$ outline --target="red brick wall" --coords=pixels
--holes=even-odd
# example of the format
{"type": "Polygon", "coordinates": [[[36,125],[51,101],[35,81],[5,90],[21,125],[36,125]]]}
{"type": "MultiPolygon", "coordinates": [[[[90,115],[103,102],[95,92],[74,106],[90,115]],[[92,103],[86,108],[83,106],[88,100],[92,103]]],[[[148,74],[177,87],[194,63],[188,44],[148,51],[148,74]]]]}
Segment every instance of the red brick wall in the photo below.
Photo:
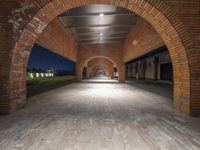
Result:
{"type": "Polygon", "coordinates": [[[39,0],[19,0],[15,1],[11,0],[1,0],[0,3],[0,33],[1,37],[0,48],[0,100],[1,98],[0,107],[1,112],[12,111],[24,105],[25,103],[25,95],[26,91],[25,82],[26,71],[25,70],[30,50],[37,38],[46,26],[58,15],[67,9],[83,5],[94,3],[104,3],[113,4],[122,7],[127,7],[144,18],[153,25],[156,31],[158,31],[163,40],[168,47],[172,59],[174,71],[174,106],[179,110],[194,115],[200,114],[200,91],[199,93],[200,85],[200,67],[199,40],[200,42],[199,33],[200,30],[199,25],[199,9],[200,4],[199,0],[163,0],[141,0],[137,1],[133,0],[126,1],[122,0],[93,0],[89,1],[81,0],[66,1],[60,0],[52,1],[54,0],[47,0],[43,1],[39,0]]]}
{"type": "MultiPolygon", "coordinates": [[[[200,70],[200,33],[200,1],[198,0],[167,0],[160,2],[160,5],[157,5],[158,1],[151,1],[152,5],[156,6],[158,10],[161,10],[164,15],[168,18],[169,18],[172,24],[173,24],[182,40],[186,49],[187,49],[187,57],[189,61],[189,63],[190,75],[184,75],[184,72],[182,79],[185,80],[186,76],[190,76],[189,85],[190,83],[190,92],[191,90],[190,96],[191,100],[189,105],[190,109],[190,114],[193,115],[200,115],[200,94],[199,90],[200,86],[200,74],[199,76],[200,70]]],[[[188,93],[188,88],[182,88],[183,92],[181,93],[188,93]]],[[[182,103],[188,105],[184,100],[182,103]]],[[[184,97],[189,97],[185,95],[184,97]]]]}
{"type": "Polygon", "coordinates": [[[74,39],[72,37],[69,31],[65,29],[62,23],[56,18],[47,26],[43,32],[39,37],[37,40],[37,43],[60,55],[72,60],[76,62],[77,61],[77,57],[78,45],[74,39]]]}
{"type": "MultiPolygon", "coordinates": [[[[193,41],[192,42],[188,42],[185,46],[189,49],[188,53],[188,57],[190,61],[190,67],[191,77],[190,81],[191,85],[191,92],[192,90],[191,96],[192,100],[190,104],[191,112],[191,114],[198,115],[200,115],[200,1],[198,0],[180,0],[172,1],[168,0],[169,6],[179,15],[181,20],[184,24],[190,34],[190,37],[189,36],[184,36],[183,32],[184,40],[189,41],[189,39],[191,37],[193,41]]],[[[182,30],[180,27],[178,30],[182,30]]]]}
{"type": "Polygon", "coordinates": [[[128,34],[127,38],[124,43],[123,54],[124,56],[123,61],[126,62],[136,58],[149,52],[164,45],[164,43],[162,39],[156,30],[147,22],[144,19],[140,18],[139,18],[137,23],[135,27],[133,27],[132,31],[128,34]]]}
{"type": "Polygon", "coordinates": [[[92,68],[97,65],[102,64],[104,64],[111,67],[112,68],[114,68],[115,67],[113,63],[114,62],[112,62],[109,60],[105,58],[100,58],[96,57],[98,58],[94,58],[89,61],[88,62],[87,66],[91,68],[92,68]]]}

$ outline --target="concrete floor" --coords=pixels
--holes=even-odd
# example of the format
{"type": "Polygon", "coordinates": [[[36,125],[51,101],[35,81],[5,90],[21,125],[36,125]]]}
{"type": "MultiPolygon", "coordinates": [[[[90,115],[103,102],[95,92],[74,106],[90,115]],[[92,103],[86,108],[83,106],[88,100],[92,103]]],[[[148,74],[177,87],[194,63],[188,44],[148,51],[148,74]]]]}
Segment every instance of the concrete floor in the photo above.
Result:
{"type": "Polygon", "coordinates": [[[0,116],[0,149],[3,150],[56,150],[200,150],[200,119],[190,117],[173,110],[171,96],[171,86],[157,83],[147,82],[133,81],[126,84],[119,84],[112,80],[99,79],[88,80],[81,83],[76,83],[29,98],[28,103],[26,107],[10,115],[0,116]]]}

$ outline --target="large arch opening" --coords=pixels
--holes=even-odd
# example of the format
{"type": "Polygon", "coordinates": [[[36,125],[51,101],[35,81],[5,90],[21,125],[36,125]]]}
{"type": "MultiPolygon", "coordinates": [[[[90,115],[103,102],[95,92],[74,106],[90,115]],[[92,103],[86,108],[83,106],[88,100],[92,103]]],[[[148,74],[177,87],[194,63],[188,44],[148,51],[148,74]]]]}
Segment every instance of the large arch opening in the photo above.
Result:
{"type": "Polygon", "coordinates": [[[95,71],[95,75],[96,77],[101,76],[105,76],[105,71],[102,69],[98,69],[95,71]]]}
{"type": "Polygon", "coordinates": [[[72,60],[68,59],[65,57],[61,56],[49,49],[41,46],[37,44],[35,44],[32,49],[31,52],[28,63],[27,68],[27,96],[28,98],[38,94],[46,92],[75,82],[75,64],[72,60]]]}
{"type": "MultiPolygon", "coordinates": [[[[164,10],[157,9],[157,7],[143,0],[141,1],[131,1],[123,2],[119,0],[115,1],[110,0],[108,1],[98,1],[99,4],[110,4],[119,7],[125,8],[133,12],[144,19],[152,25],[156,31],[157,31],[168,48],[172,61],[173,66],[174,82],[174,96],[173,96],[175,108],[186,113],[193,114],[197,113],[200,107],[193,107],[192,101],[196,101],[196,98],[193,99],[192,95],[197,93],[194,91],[191,92],[191,79],[190,75],[192,74],[189,69],[189,62],[187,52],[190,48],[186,47],[186,42],[184,38],[186,34],[182,35],[185,31],[176,30],[178,29],[178,25],[173,22],[173,17],[169,19],[165,16],[165,12],[168,8],[163,8],[164,10]]],[[[79,0],[71,2],[67,1],[58,1],[60,0],[47,3],[44,7],[40,9],[37,13],[27,25],[15,46],[14,51],[12,58],[12,64],[16,64],[10,66],[9,78],[7,82],[12,88],[6,89],[3,86],[3,90],[6,94],[5,93],[4,101],[1,106],[1,112],[11,112],[22,106],[26,103],[26,99],[25,95],[26,91],[26,86],[24,80],[25,75],[26,77],[26,68],[28,57],[30,53],[29,51],[39,36],[50,22],[59,15],[72,8],[96,3],[96,1],[83,1],[79,0]],[[49,12],[49,10],[55,9],[56,11],[49,12]],[[20,80],[20,83],[16,82],[20,80]]],[[[125,76],[125,68],[124,64],[125,58],[123,58],[123,61],[119,60],[116,63],[120,64],[119,71],[121,73],[119,77],[122,76],[125,76]]],[[[78,69],[83,65],[78,60],[77,65],[77,74],[82,71],[78,69]]],[[[181,21],[176,19],[178,23],[181,21]]],[[[121,79],[122,82],[124,80],[123,77],[121,79]]],[[[196,80],[195,78],[192,82],[196,80]]]]}
{"type": "Polygon", "coordinates": [[[193,31],[198,31],[195,20],[199,15],[200,2],[196,0],[171,1],[157,0],[75,0],[71,1],[59,0],[21,0],[16,1],[5,1],[0,4],[3,8],[0,15],[5,15],[2,21],[7,20],[6,24],[0,24],[3,40],[0,44],[0,49],[5,48],[0,54],[0,72],[0,113],[13,113],[9,115],[0,116],[1,133],[0,138],[0,149],[131,149],[199,149],[200,143],[200,119],[181,114],[183,112],[192,115],[200,115],[199,93],[200,83],[199,77],[200,67],[199,53],[195,50],[198,46],[198,36],[193,31]],[[32,48],[34,44],[38,44],[49,49],[59,55],[69,59],[76,63],[75,69],[77,82],[69,85],[60,87],[47,92],[26,98],[27,89],[26,85],[27,65],[32,48]],[[20,108],[17,112],[12,112],[20,108]],[[193,22],[186,23],[189,20],[193,22]]]}
{"type": "Polygon", "coordinates": [[[85,61],[83,70],[82,74],[82,78],[85,79],[91,79],[97,77],[97,72],[99,71],[104,74],[102,74],[102,78],[104,78],[103,75],[107,78],[112,79],[114,79],[114,68],[120,67],[115,65],[117,64],[110,58],[102,56],[95,56],[85,61]]]}
{"type": "Polygon", "coordinates": [[[100,69],[100,70],[104,70],[104,75],[111,79],[113,79],[114,74],[113,69],[114,69],[116,65],[113,61],[113,60],[110,59],[105,57],[101,57],[97,56],[99,57],[94,57],[88,60],[85,64],[86,67],[87,65],[86,69],[87,67],[87,77],[88,79],[93,78],[96,76],[96,71],[100,69]]]}

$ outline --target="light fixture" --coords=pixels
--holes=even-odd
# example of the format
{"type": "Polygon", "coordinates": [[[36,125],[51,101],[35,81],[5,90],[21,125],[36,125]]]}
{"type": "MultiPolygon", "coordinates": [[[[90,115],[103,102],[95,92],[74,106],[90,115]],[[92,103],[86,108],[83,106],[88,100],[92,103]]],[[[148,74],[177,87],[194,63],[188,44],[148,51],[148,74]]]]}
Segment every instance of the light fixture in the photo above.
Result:
{"type": "Polygon", "coordinates": [[[36,77],[39,78],[39,73],[36,73],[36,77]]]}
{"type": "Polygon", "coordinates": [[[99,16],[102,17],[105,15],[102,13],[100,13],[99,16]]]}
{"type": "Polygon", "coordinates": [[[103,36],[103,33],[100,33],[101,36],[103,36]]]}
{"type": "Polygon", "coordinates": [[[135,46],[139,43],[138,42],[137,40],[133,40],[132,43],[133,46],[135,46]]]}

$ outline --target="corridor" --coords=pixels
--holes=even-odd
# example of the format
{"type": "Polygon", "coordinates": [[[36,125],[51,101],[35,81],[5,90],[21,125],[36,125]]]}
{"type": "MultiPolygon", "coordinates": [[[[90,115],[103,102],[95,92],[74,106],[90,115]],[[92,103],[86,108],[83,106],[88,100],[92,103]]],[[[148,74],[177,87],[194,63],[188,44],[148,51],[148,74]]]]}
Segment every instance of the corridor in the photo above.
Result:
{"type": "Polygon", "coordinates": [[[94,79],[72,84],[29,98],[26,106],[20,110],[9,115],[0,116],[0,149],[5,150],[36,150],[34,149],[43,150],[200,150],[200,119],[187,116],[173,109],[172,94],[172,87],[169,85],[164,85],[160,83],[152,83],[145,81],[128,81],[124,84],[116,83],[116,81],[107,79],[103,77],[99,77],[94,79]]]}

